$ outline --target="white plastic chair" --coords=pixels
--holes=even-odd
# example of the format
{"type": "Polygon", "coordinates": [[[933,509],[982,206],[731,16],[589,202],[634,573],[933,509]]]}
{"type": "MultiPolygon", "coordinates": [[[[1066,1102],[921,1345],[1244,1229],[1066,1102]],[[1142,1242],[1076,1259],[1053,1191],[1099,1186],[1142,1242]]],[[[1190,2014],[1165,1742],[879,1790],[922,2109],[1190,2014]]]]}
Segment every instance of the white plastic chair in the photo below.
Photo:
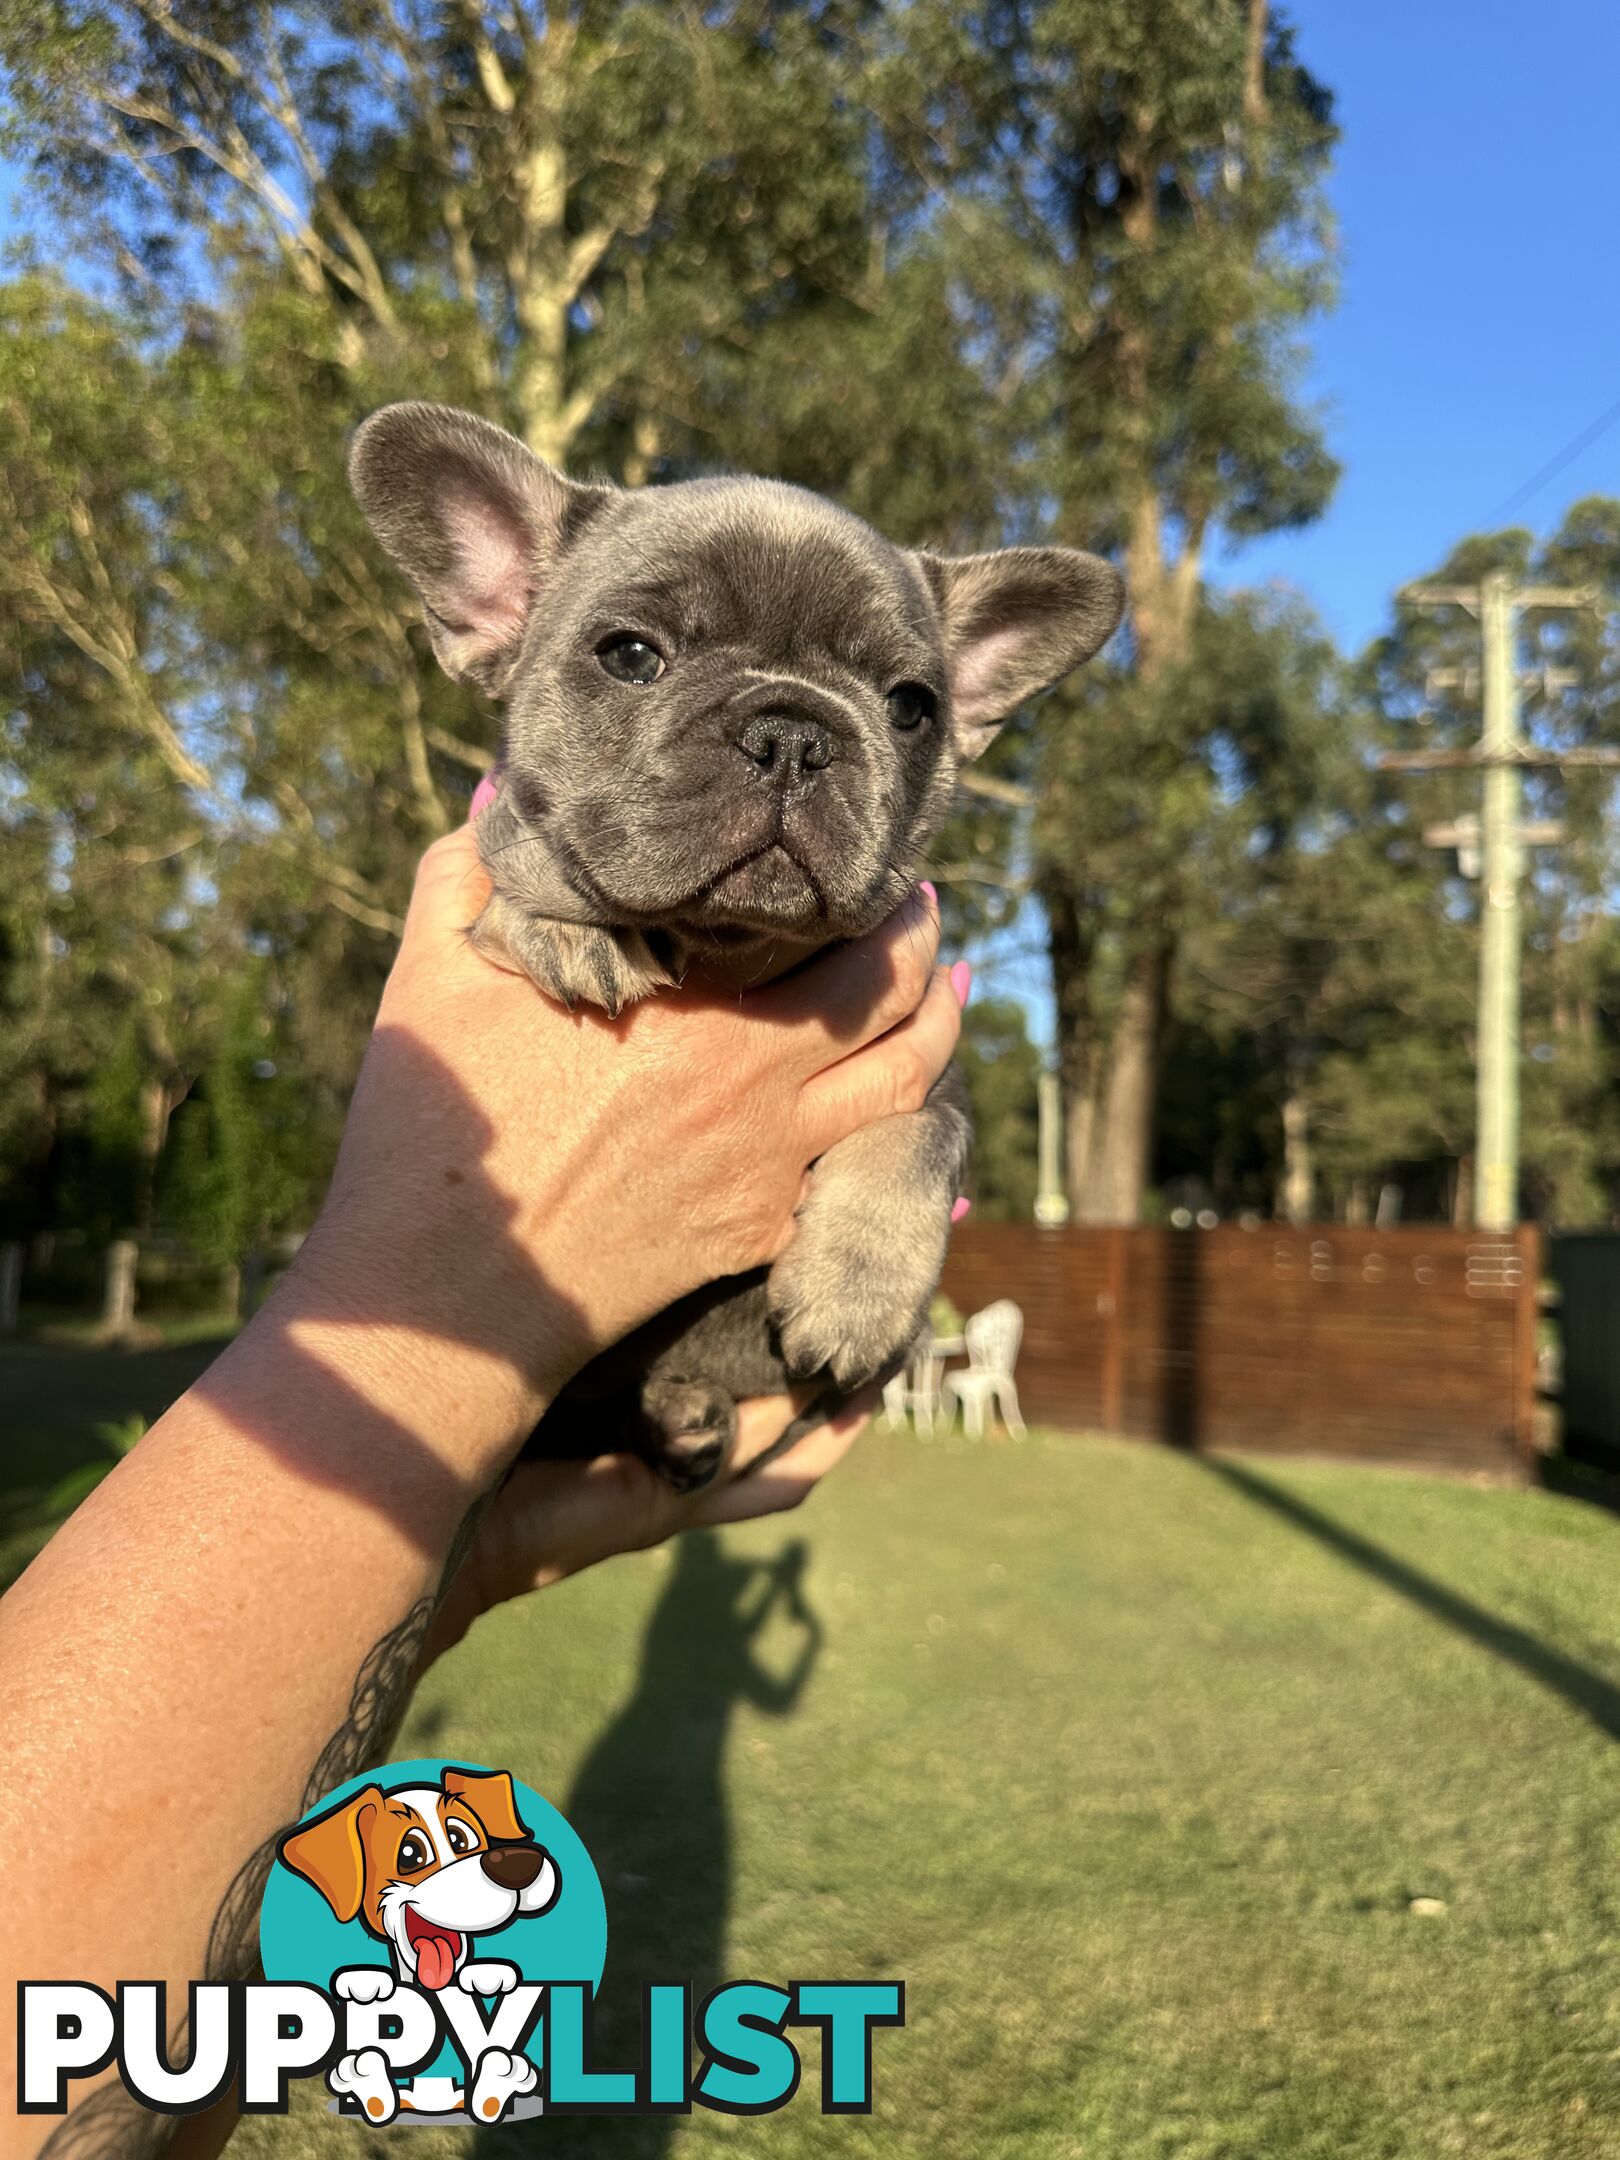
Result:
{"type": "Polygon", "coordinates": [[[940,1406],[940,1381],[944,1361],[929,1330],[925,1328],[911,1346],[905,1365],[883,1386],[883,1423],[891,1429],[903,1425],[909,1413],[918,1432],[932,1432],[940,1406]]]}
{"type": "Polygon", "coordinates": [[[942,1390],[946,1432],[954,1423],[957,1406],[961,1405],[965,1433],[971,1438],[983,1437],[986,1427],[986,1414],[993,1401],[997,1415],[1013,1435],[1022,1438],[1026,1430],[1019,1406],[1013,1373],[1021,1340],[1023,1312],[1011,1299],[1002,1299],[971,1316],[963,1331],[970,1366],[945,1373],[942,1390]]]}

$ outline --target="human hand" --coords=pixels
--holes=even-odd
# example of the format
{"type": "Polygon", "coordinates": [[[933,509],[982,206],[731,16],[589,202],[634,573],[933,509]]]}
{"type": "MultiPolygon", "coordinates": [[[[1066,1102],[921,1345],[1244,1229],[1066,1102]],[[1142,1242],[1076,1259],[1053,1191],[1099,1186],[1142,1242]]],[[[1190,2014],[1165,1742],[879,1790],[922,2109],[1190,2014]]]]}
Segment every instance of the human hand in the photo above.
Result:
{"type": "Polygon", "coordinates": [[[465,1560],[444,1593],[423,1658],[424,1667],[461,1639],[473,1621],[495,1605],[549,1586],[616,1554],[645,1549],[690,1529],[718,1526],[797,1508],[845,1456],[876,1408],[876,1391],[864,1393],[757,1471],[752,1466],[809,1405],[816,1391],[810,1387],[740,1403],[737,1442],[726,1470],[716,1482],[694,1493],[680,1494],[638,1457],[620,1453],[584,1460],[523,1459],[485,1510],[465,1560]]]}
{"type": "Polygon", "coordinates": [[[772,1260],[788,1240],[809,1165],[837,1141],[877,1117],[917,1108],[953,1052],[960,1024],[960,992],[937,967],[938,903],[923,890],[870,936],[821,956],[794,976],[740,996],[698,986],[656,995],[613,1020],[598,1011],[568,1012],[478,955],[464,936],[490,889],[470,829],[460,830],[428,850],[355,1096],[329,1201],[295,1271],[326,1307],[366,1323],[364,1355],[377,1358],[380,1323],[418,1357],[424,1340],[457,1343],[523,1388],[501,1404],[503,1446],[587,1358],[691,1289],[772,1260]]]}

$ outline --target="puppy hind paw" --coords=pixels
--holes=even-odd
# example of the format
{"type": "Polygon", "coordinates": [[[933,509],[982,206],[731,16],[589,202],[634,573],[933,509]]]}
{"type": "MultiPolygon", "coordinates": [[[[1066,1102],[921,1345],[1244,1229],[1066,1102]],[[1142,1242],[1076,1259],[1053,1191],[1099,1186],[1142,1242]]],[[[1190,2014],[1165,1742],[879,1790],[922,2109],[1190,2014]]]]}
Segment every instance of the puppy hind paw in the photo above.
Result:
{"type": "Polygon", "coordinates": [[[658,1379],[647,1382],[641,1398],[645,1453],[650,1463],[676,1492],[688,1493],[712,1483],[728,1459],[736,1434],[736,1406],[729,1393],[708,1383],[658,1379]]]}

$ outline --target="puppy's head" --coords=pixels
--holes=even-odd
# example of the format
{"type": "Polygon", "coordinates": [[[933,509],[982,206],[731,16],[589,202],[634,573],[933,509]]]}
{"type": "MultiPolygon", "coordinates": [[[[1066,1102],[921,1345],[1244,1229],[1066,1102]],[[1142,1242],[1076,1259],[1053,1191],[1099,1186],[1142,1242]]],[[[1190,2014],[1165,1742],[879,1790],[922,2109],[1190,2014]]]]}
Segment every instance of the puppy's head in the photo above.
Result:
{"type": "Polygon", "coordinates": [[[511,1775],[446,1768],[439,1787],[366,1788],[282,1837],[278,1857],[317,1889],[342,1923],[359,1919],[369,1933],[391,1944],[402,1973],[434,1991],[447,1984],[466,1961],[475,1936],[502,1928],[520,1914],[539,1915],[555,1902],[560,1890],[557,1868],[521,1822],[511,1775]]]}
{"type": "Polygon", "coordinates": [[[781,937],[808,944],[857,934],[881,920],[907,892],[916,854],[944,815],[959,760],[978,755],[1015,707],[1086,660],[1115,628],[1123,598],[1118,575],[1098,558],[1062,548],[1021,548],[957,559],[905,551],[816,495],[763,479],[707,479],[637,492],[569,482],[489,423],[446,408],[410,403],[379,412],[357,434],[350,474],[361,509],[418,592],[441,664],[507,701],[503,818],[480,835],[496,885],[544,915],[707,941],[781,937]]]}

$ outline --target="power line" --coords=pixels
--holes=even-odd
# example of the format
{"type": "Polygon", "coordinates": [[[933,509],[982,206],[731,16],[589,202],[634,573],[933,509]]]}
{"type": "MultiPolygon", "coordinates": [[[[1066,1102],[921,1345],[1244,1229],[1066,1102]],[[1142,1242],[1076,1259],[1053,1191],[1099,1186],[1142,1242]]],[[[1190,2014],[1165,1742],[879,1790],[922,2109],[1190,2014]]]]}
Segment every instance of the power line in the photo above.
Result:
{"type": "Polygon", "coordinates": [[[1492,525],[1513,514],[1548,482],[1562,471],[1603,435],[1620,417],[1620,399],[1616,401],[1568,443],[1521,487],[1506,499],[1484,521],[1492,525]]]}

